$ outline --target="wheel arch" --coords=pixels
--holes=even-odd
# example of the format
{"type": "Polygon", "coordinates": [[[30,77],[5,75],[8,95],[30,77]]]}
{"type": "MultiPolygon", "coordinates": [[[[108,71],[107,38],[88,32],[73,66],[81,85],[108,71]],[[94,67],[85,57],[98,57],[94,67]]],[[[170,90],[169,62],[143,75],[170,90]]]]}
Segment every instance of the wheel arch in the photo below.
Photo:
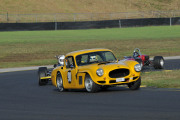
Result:
{"type": "Polygon", "coordinates": [[[90,76],[93,81],[95,80],[93,79],[95,79],[91,73],[92,72],[86,71],[82,72],[79,73],[85,73],[84,80],[85,82],[86,77],[89,76],[90,76]]]}
{"type": "Polygon", "coordinates": [[[62,78],[63,81],[63,77],[60,71],[57,71],[56,73],[54,82],[56,87],[57,87],[57,75],[60,74],[62,78]]]}

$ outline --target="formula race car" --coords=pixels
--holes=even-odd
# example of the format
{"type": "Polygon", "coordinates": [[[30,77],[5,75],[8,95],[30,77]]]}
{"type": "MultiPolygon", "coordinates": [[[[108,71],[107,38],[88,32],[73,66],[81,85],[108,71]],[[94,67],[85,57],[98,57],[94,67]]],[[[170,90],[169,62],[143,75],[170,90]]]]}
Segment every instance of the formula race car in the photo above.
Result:
{"type": "Polygon", "coordinates": [[[133,56],[127,56],[129,57],[125,56],[124,58],[126,58],[123,60],[133,60],[139,62],[139,63],[142,67],[145,66],[152,66],[156,69],[163,69],[164,65],[164,58],[161,56],[155,56],[153,60],[150,60],[149,56],[147,55],[142,55],[139,48],[136,48],[133,53],[133,56]]]}
{"type": "Polygon", "coordinates": [[[39,81],[46,83],[47,80],[51,80],[53,85],[61,92],[66,90],[69,89],[85,89],[89,92],[96,92],[101,89],[107,88],[111,86],[113,86],[125,84],[132,90],[136,90],[140,88],[141,82],[141,78],[140,74],[141,68],[140,64],[136,61],[129,60],[123,61],[118,61],[118,60],[114,55],[111,50],[107,49],[87,49],[89,50],[84,50],[76,51],[69,53],[65,56],[64,63],[64,65],[55,67],[52,71],[51,74],[47,74],[47,68],[44,67],[39,69],[38,74],[39,72],[39,81]]]}
{"type": "Polygon", "coordinates": [[[63,55],[56,56],[58,55],[54,56],[57,58],[58,62],[57,64],[54,64],[54,68],[52,69],[47,69],[47,67],[39,67],[38,71],[38,75],[39,79],[38,77],[39,83],[40,86],[45,85],[50,81],[51,81],[51,77],[47,78],[49,77],[42,78],[45,76],[51,76],[51,73],[53,69],[59,66],[63,66],[64,64],[64,60],[65,56],[63,55]]]}

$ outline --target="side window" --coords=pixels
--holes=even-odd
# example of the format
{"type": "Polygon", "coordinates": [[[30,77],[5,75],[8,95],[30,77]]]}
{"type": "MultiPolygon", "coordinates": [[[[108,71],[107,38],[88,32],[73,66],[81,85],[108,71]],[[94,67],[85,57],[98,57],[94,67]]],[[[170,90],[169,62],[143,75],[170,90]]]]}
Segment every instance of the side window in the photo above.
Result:
{"type": "Polygon", "coordinates": [[[72,56],[67,57],[65,58],[66,68],[71,68],[75,67],[74,62],[74,60],[72,56]]]}
{"type": "Polygon", "coordinates": [[[88,55],[83,55],[82,58],[81,63],[87,63],[88,61],[88,55]]]}
{"type": "Polygon", "coordinates": [[[88,55],[86,54],[84,55],[79,55],[76,57],[76,61],[78,66],[85,65],[87,64],[88,60],[88,55]]]}

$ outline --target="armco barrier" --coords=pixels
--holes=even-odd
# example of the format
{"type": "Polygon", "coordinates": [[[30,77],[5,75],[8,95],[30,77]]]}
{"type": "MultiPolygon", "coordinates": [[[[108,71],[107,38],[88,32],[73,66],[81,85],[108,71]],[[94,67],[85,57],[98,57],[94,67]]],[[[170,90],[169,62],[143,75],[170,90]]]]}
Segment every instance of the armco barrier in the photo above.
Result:
{"type": "Polygon", "coordinates": [[[130,27],[136,27],[151,26],[155,26],[170,25],[168,26],[175,25],[180,25],[180,17],[177,17],[173,18],[154,18],[136,19],[129,19],[113,20],[97,21],[93,21],[75,22],[50,22],[32,23],[0,23],[0,31],[12,31],[37,30],[59,30],[78,29],[84,29],[103,28],[107,28],[130,27]]]}

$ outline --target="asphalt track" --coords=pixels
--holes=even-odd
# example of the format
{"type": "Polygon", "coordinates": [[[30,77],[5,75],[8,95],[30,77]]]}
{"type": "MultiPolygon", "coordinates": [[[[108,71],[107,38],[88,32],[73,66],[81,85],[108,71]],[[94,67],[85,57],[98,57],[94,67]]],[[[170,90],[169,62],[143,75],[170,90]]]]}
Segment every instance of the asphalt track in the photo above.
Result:
{"type": "Polygon", "coordinates": [[[172,60],[174,59],[168,59],[170,60],[165,60],[164,69],[155,69],[152,67],[145,66],[142,71],[142,72],[151,71],[155,71],[168,70],[176,70],[180,69],[180,59],[176,59],[172,60]]]}
{"type": "MultiPolygon", "coordinates": [[[[116,87],[109,89],[106,91],[101,91],[97,93],[88,93],[84,90],[73,90],[65,92],[58,92],[56,88],[50,84],[45,86],[38,86],[37,81],[37,70],[28,71],[10,72],[0,73],[0,120],[57,120],[105,120],[142,120],[180,120],[180,89],[169,89],[147,88],[142,88],[137,91],[132,91],[125,87],[116,87]]],[[[165,69],[171,70],[176,69],[180,69],[180,60],[168,60],[165,65],[165,69]]],[[[150,70],[154,70],[151,67],[150,70]]]]}

